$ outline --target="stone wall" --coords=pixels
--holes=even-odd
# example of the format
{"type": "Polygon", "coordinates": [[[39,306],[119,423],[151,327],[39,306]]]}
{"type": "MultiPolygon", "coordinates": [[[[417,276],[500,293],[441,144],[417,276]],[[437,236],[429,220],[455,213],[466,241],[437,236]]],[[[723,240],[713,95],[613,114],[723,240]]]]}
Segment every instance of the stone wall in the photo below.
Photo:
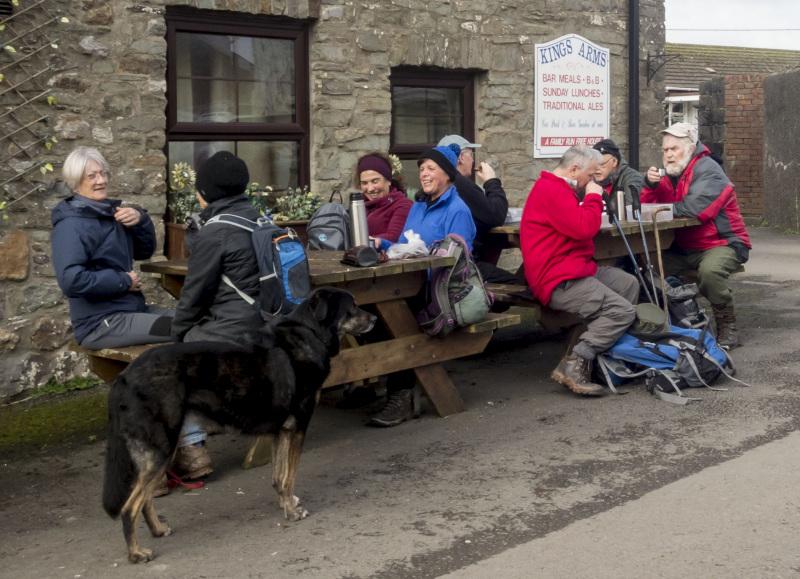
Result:
{"type": "MultiPolygon", "coordinates": [[[[41,189],[7,208],[0,223],[0,399],[11,397],[49,380],[87,371],[81,359],[65,349],[71,335],[67,303],[57,286],[50,258],[49,212],[68,192],[54,180],[66,155],[78,144],[99,147],[114,169],[111,196],[136,202],[148,210],[156,223],[160,240],[164,234],[162,219],[166,204],[165,111],[166,48],[164,15],[167,5],[184,5],[204,10],[230,10],[307,20],[310,30],[312,190],[350,189],[355,159],[365,151],[388,149],[391,118],[389,74],[393,66],[413,65],[474,72],[476,79],[476,127],[478,141],[483,144],[481,159],[494,165],[514,205],[521,206],[540,170],[553,168],[553,160],[533,160],[534,94],[534,45],[573,32],[611,49],[611,135],[627,154],[628,0],[508,0],[502,3],[473,0],[430,2],[422,0],[375,0],[371,2],[337,2],[333,0],[144,0],[134,3],[117,0],[47,0],[47,13],[68,17],[69,23],[46,22],[26,39],[32,42],[58,38],[58,47],[41,52],[51,68],[39,81],[57,97],[41,130],[57,138],[50,149],[37,147],[37,159],[56,168],[41,179],[41,189]]],[[[656,134],[662,123],[663,80],[657,75],[649,86],[641,82],[641,165],[657,163],[660,142],[656,134]]],[[[636,65],[644,81],[646,52],[664,52],[663,0],[641,0],[641,49],[636,65]]],[[[17,167],[3,161],[0,166],[3,200],[18,197],[25,184],[12,180],[17,167]]],[[[175,306],[149,277],[144,288],[149,301],[175,306]]],[[[1,159],[14,152],[4,144],[1,159]]],[[[13,105],[0,97],[4,109],[13,105]]],[[[26,87],[31,98],[37,91],[26,87]]]]}
{"type": "Polygon", "coordinates": [[[764,104],[766,112],[764,130],[764,217],[770,224],[800,233],[800,159],[797,154],[800,149],[800,69],[785,73],[769,76],[764,79],[764,104]]]}
{"type": "Polygon", "coordinates": [[[699,121],[700,140],[724,159],[724,170],[735,186],[742,215],[746,217],[761,217],[764,211],[763,137],[765,116],[763,74],[720,77],[701,86],[699,121]]]}

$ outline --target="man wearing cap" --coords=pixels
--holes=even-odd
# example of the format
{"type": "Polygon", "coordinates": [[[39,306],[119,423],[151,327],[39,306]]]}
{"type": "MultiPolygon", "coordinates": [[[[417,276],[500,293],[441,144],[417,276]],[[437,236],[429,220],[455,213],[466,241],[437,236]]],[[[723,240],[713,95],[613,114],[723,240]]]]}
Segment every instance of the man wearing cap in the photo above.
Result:
{"type": "Polygon", "coordinates": [[[475,150],[483,145],[470,142],[460,135],[447,135],[439,141],[438,146],[448,146],[456,143],[461,149],[457,165],[457,173],[454,182],[458,195],[470,209],[477,231],[475,241],[474,258],[485,282],[518,284],[522,281],[509,272],[481,260],[483,236],[490,229],[504,224],[508,211],[508,201],[500,179],[496,175],[494,170],[487,162],[481,162],[475,169],[475,150]],[[483,188],[477,185],[471,178],[473,171],[484,181],[483,188]]]}
{"type": "Polygon", "coordinates": [[[600,385],[592,382],[591,376],[594,357],[612,346],[634,321],[640,286],[635,277],[615,267],[598,267],[594,260],[594,237],[600,229],[603,208],[602,189],[593,179],[602,155],[596,150],[581,144],[568,149],[553,172],[542,171],[527,199],[520,227],[521,246],[525,275],[534,297],[550,308],[575,314],[586,324],[586,329],[551,374],[551,378],[576,393],[586,396],[601,396],[604,391],[600,385]]]}
{"type": "Polygon", "coordinates": [[[601,153],[603,157],[595,174],[595,181],[609,194],[623,189],[625,196],[626,204],[632,204],[632,199],[629,186],[634,186],[639,193],[645,186],[644,176],[638,171],[630,167],[619,149],[612,139],[604,139],[594,144],[593,148],[601,153]]]}
{"type": "Polygon", "coordinates": [[[662,150],[666,176],[660,177],[657,167],[650,167],[646,175],[646,186],[642,193],[641,200],[648,203],[672,203],[675,217],[698,218],[702,222],[700,226],[676,230],[674,244],[662,256],[666,275],[673,275],[684,269],[697,269],[700,293],[711,302],[717,327],[717,341],[723,347],[730,349],[739,345],[733,302],[733,294],[729,282],[729,275],[748,260],[751,246],[748,234],[740,212],[734,187],[718,163],[711,158],[709,150],[698,141],[697,130],[693,125],[681,122],[659,132],[663,135],[662,150]]]}

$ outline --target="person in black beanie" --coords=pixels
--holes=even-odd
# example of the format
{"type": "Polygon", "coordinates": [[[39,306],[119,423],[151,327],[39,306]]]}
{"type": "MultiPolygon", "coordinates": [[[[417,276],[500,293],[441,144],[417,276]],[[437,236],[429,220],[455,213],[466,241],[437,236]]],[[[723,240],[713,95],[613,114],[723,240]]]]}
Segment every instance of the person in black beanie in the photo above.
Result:
{"type": "MultiPolygon", "coordinates": [[[[244,194],[249,181],[249,173],[245,162],[227,151],[221,151],[209,158],[198,170],[195,185],[202,210],[199,215],[201,226],[192,243],[185,282],[172,326],[172,337],[174,342],[185,342],[211,340],[239,343],[244,332],[259,329],[263,324],[260,313],[241,297],[227,282],[231,282],[239,290],[255,300],[259,298],[259,270],[249,231],[239,227],[223,224],[204,225],[214,216],[228,214],[255,221],[261,216],[244,194]]],[[[173,469],[184,479],[199,478],[212,472],[210,458],[204,444],[207,434],[198,427],[194,432],[183,432],[173,469]]]]}

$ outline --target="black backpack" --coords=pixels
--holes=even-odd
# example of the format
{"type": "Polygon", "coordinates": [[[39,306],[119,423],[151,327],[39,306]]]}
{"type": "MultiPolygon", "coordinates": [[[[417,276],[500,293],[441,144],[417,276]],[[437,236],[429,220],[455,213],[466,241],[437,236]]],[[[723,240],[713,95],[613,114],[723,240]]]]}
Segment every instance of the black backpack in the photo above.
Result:
{"type": "Polygon", "coordinates": [[[220,214],[208,220],[204,225],[221,224],[238,227],[251,232],[254,251],[258,262],[260,277],[260,299],[255,300],[237,288],[229,277],[223,274],[222,281],[236,291],[239,296],[255,308],[268,314],[287,314],[311,294],[311,283],[308,259],[300,239],[292,229],[285,230],[275,225],[267,218],[263,217],[254,222],[242,217],[230,214],[220,214]]]}
{"type": "Polygon", "coordinates": [[[349,213],[343,202],[341,194],[337,189],[332,193],[329,202],[319,207],[311,217],[306,229],[308,240],[307,246],[309,250],[346,250],[351,248],[350,235],[350,218],[349,213]],[[339,198],[338,202],[332,201],[336,194],[339,198]]]}

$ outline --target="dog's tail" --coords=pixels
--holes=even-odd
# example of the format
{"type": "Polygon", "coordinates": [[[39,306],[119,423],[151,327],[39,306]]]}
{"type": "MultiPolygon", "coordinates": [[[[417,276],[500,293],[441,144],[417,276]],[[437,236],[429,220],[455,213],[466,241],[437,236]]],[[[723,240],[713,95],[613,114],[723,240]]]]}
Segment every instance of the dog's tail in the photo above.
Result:
{"type": "Polygon", "coordinates": [[[132,458],[122,432],[121,416],[126,410],[121,394],[127,386],[124,376],[120,375],[111,387],[108,401],[109,429],[105,462],[105,472],[102,503],[104,509],[112,519],[116,519],[119,515],[132,490],[133,482],[137,474],[138,470],[132,458]]]}

